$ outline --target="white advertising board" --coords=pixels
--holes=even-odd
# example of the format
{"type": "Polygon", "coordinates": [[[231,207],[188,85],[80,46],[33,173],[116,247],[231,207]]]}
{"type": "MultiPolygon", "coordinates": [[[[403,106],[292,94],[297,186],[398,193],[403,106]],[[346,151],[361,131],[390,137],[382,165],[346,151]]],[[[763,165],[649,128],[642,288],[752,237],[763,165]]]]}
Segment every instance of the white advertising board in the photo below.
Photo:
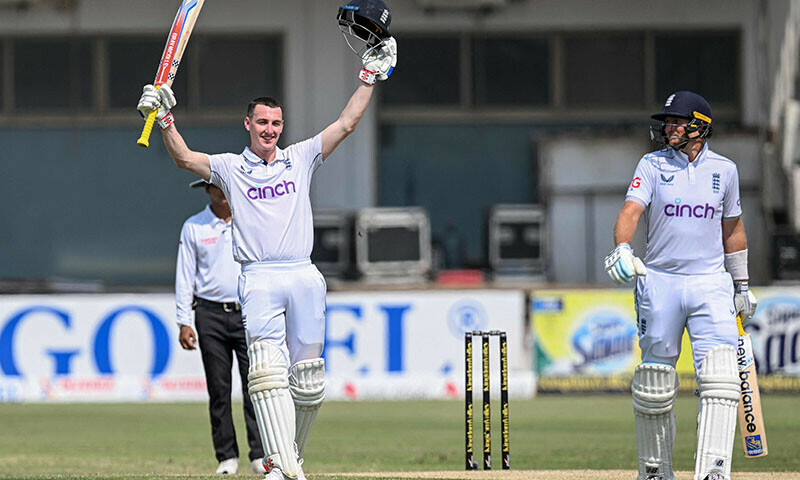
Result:
{"type": "Polygon", "coordinates": [[[800,376],[800,287],[772,287],[770,288],[754,288],[753,291],[758,300],[758,307],[754,316],[746,327],[747,332],[751,334],[755,359],[759,375],[768,375],[800,376]]]}
{"type": "MultiPolygon", "coordinates": [[[[329,375],[328,392],[336,398],[462,398],[464,385],[465,349],[465,332],[477,330],[502,330],[508,334],[509,394],[513,397],[533,396],[535,387],[525,309],[525,291],[478,290],[455,291],[356,293],[338,293],[329,295],[325,356],[329,375]]],[[[493,395],[499,393],[499,353],[497,339],[492,337],[490,354],[492,389],[493,395]]],[[[473,371],[476,388],[480,385],[480,345],[476,339],[473,371]]]]}
{"type": "MultiPolygon", "coordinates": [[[[139,295],[38,295],[0,296],[0,401],[171,401],[206,400],[206,386],[199,352],[182,350],[178,345],[173,295],[168,294],[139,295]]],[[[335,292],[328,295],[328,321],[326,334],[327,390],[328,399],[391,398],[451,398],[463,395],[464,373],[464,331],[501,329],[508,333],[510,395],[529,396],[535,392],[535,379],[532,372],[525,317],[525,295],[523,291],[465,290],[421,292],[335,292]]],[[[496,347],[495,340],[492,345],[493,382],[497,382],[496,347]]],[[[241,384],[234,373],[233,397],[241,399],[241,384]]]]}

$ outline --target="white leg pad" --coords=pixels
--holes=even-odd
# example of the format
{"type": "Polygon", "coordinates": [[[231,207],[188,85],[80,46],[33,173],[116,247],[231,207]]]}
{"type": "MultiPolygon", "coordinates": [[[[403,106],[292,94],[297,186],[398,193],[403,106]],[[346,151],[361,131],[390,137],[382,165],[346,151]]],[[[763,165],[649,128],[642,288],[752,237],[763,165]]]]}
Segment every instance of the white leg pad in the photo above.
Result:
{"type": "Polygon", "coordinates": [[[740,392],[735,350],[733,346],[721,345],[711,349],[706,355],[702,363],[697,381],[700,395],[700,412],[698,418],[698,441],[694,480],[704,480],[713,471],[727,479],[730,478],[731,460],[736,424],[737,408],[740,392]]]}
{"type": "Polygon", "coordinates": [[[294,405],[289,391],[288,364],[280,348],[268,342],[255,342],[247,349],[250,363],[248,378],[248,391],[253,405],[260,434],[266,456],[265,467],[269,470],[277,466],[286,477],[297,478],[299,474],[298,458],[294,441],[295,434],[294,405]]]}
{"type": "Polygon", "coordinates": [[[652,477],[659,477],[665,480],[674,480],[673,463],[673,447],[675,435],[675,427],[673,406],[678,389],[677,373],[671,365],[646,363],[636,367],[632,384],[632,390],[638,459],[638,480],[645,480],[652,477]]]}
{"type": "Polygon", "coordinates": [[[324,359],[318,358],[298,362],[290,368],[289,379],[289,386],[295,407],[296,417],[296,435],[295,440],[298,450],[298,455],[302,455],[311,433],[312,427],[325,395],[325,374],[324,359]]]}

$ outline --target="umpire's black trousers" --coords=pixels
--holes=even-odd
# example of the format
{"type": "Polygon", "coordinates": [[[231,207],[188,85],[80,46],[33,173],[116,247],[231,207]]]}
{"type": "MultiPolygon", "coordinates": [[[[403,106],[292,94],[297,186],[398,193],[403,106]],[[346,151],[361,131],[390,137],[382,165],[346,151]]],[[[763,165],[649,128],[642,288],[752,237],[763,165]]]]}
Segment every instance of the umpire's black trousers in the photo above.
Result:
{"type": "Polygon", "coordinates": [[[225,311],[221,304],[212,305],[199,299],[195,308],[195,323],[205,374],[209,399],[209,410],[213,443],[217,460],[220,461],[239,456],[232,415],[231,398],[233,354],[235,353],[241,379],[245,420],[251,461],[264,456],[263,450],[252,404],[248,394],[247,379],[249,364],[245,334],[240,311],[225,311]]]}

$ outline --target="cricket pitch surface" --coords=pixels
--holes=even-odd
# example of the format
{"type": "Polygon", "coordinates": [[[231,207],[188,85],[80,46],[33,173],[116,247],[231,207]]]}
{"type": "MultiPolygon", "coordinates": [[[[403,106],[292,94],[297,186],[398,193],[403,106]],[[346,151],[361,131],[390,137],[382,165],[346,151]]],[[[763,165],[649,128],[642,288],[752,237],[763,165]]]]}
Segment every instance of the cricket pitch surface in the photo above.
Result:
{"type": "MultiPolygon", "coordinates": [[[[424,472],[380,472],[329,474],[317,474],[312,477],[340,476],[385,479],[409,478],[420,479],[479,480],[588,480],[634,480],[638,474],[632,470],[497,470],[487,471],[480,470],[476,471],[446,471],[424,472]]],[[[800,472],[732,472],[732,480],[800,480],[800,472]]],[[[676,480],[692,480],[693,472],[676,472],[676,480]]]]}

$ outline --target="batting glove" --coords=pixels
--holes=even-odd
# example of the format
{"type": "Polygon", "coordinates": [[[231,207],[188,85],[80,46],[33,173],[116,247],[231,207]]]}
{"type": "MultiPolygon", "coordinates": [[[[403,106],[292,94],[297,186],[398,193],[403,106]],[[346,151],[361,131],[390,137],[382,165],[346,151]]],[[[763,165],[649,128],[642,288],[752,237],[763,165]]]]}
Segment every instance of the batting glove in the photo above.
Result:
{"type": "Polygon", "coordinates": [[[376,81],[383,81],[389,78],[397,62],[397,42],[392,36],[377,45],[367,50],[362,57],[362,62],[363,68],[359,73],[359,79],[372,86],[376,81]]]}
{"type": "Polygon", "coordinates": [[[647,274],[645,266],[639,258],[634,256],[633,251],[629,244],[625,243],[621,243],[610,253],[605,257],[604,262],[605,269],[609,276],[619,285],[621,285],[629,282],[637,275],[643,276],[647,274]]]}
{"type": "Polygon", "coordinates": [[[165,129],[175,121],[170,111],[177,103],[174,93],[168,85],[162,85],[159,89],[151,84],[143,86],[143,93],[136,108],[145,119],[150,112],[157,109],[156,120],[161,128],[165,129]]]}
{"type": "Polygon", "coordinates": [[[757,307],[757,300],[753,293],[749,289],[748,281],[740,280],[734,282],[734,303],[737,314],[741,315],[743,326],[747,324],[749,320],[753,317],[757,307]]]}

